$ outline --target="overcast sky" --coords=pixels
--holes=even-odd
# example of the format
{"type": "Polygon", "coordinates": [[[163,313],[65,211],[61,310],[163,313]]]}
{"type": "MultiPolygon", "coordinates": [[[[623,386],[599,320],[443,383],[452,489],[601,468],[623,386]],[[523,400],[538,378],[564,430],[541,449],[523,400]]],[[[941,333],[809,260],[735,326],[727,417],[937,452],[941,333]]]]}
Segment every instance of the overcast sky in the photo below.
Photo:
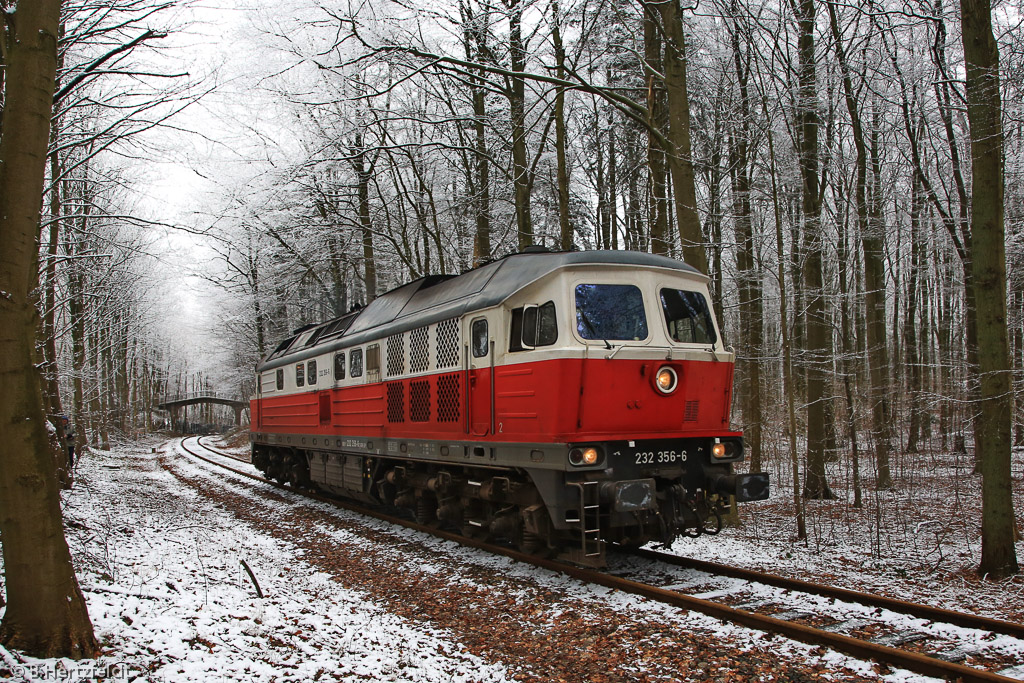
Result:
{"type": "Polygon", "coordinates": [[[223,212],[225,198],[233,187],[265,172],[273,152],[266,140],[275,138],[273,128],[265,119],[272,105],[258,85],[271,60],[261,58],[252,38],[252,24],[267,3],[256,0],[196,0],[176,9],[172,22],[177,28],[159,42],[159,54],[153,57],[165,71],[188,72],[195,93],[203,97],[174,116],[165,127],[147,133],[147,143],[155,148],[151,159],[134,174],[141,213],[152,219],[182,228],[169,230],[154,247],[159,263],[153,279],[163,282],[153,292],[160,333],[176,352],[188,358],[191,369],[214,373],[221,361],[223,342],[214,331],[224,294],[202,277],[214,275],[216,266],[206,239],[195,234],[209,228],[223,212]]]}

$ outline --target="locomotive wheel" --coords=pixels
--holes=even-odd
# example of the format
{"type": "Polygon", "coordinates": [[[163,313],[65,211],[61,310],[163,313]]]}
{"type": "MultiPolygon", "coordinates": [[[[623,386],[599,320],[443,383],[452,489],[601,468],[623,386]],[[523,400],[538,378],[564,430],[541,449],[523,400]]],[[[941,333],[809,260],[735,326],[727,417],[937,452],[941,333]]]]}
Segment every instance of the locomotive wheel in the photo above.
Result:
{"type": "Polygon", "coordinates": [[[516,546],[519,551],[528,554],[538,554],[542,549],[546,549],[547,545],[540,536],[534,533],[521,529],[518,537],[516,541],[516,546]]]}
{"type": "Polygon", "coordinates": [[[416,506],[414,512],[414,518],[417,524],[428,526],[435,525],[438,521],[436,515],[437,505],[432,496],[423,495],[417,498],[416,506]]]}
{"type": "Polygon", "coordinates": [[[308,472],[303,464],[297,461],[294,461],[289,471],[289,479],[294,487],[299,488],[309,488],[309,481],[308,472]]]}
{"type": "Polygon", "coordinates": [[[467,522],[462,525],[461,534],[469,538],[481,540],[485,539],[488,534],[486,529],[467,522]]]}
{"type": "Polygon", "coordinates": [[[294,464],[294,459],[291,454],[287,454],[282,459],[277,468],[275,478],[280,484],[284,485],[291,481],[291,475],[294,464]]]}

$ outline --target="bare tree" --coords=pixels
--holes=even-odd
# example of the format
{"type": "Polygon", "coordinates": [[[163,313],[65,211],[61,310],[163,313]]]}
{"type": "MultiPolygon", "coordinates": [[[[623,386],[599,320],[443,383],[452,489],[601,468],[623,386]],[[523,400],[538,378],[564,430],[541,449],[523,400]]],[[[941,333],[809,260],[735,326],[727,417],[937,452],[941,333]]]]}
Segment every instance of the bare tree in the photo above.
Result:
{"type": "Polygon", "coordinates": [[[36,275],[36,246],[56,69],[60,2],[56,0],[17,3],[17,22],[5,12],[3,41],[6,65],[3,120],[0,130],[0,239],[5,246],[0,262],[0,372],[5,387],[0,402],[0,441],[6,445],[0,469],[0,522],[8,603],[0,629],[0,643],[39,656],[93,657],[99,649],[64,537],[53,455],[50,451],[39,378],[35,365],[34,341],[38,315],[29,294],[36,275]]]}
{"type": "Polygon", "coordinates": [[[979,433],[984,435],[985,446],[980,463],[983,478],[982,503],[982,553],[979,572],[1000,577],[1019,572],[1014,543],[1015,522],[1012,500],[1010,464],[1012,441],[1012,405],[1006,300],[1002,108],[999,81],[999,52],[992,28],[989,0],[961,0],[962,35],[966,66],[967,110],[971,133],[972,185],[971,212],[972,240],[972,271],[975,296],[980,389],[979,433]]]}

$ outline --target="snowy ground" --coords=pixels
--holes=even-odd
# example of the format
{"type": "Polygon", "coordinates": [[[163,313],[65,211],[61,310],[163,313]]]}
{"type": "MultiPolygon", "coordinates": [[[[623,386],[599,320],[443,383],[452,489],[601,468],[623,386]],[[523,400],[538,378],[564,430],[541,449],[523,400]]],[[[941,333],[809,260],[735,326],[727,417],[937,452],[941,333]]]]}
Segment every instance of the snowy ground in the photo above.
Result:
{"type": "MultiPolygon", "coordinates": [[[[66,498],[65,513],[69,540],[91,616],[107,654],[96,663],[100,670],[110,666],[115,679],[164,681],[306,681],[320,679],[419,681],[504,681],[504,668],[461,652],[459,645],[443,632],[396,617],[356,591],[337,590],[330,577],[294,560],[295,548],[280,539],[256,532],[164,471],[148,446],[86,456],[78,470],[75,490],[66,498]],[[266,598],[259,599],[240,562],[250,565],[266,598]]],[[[56,662],[33,662],[26,680],[47,680],[46,671],[55,671],[56,662]]],[[[69,670],[89,673],[72,663],[65,663],[69,670]]]]}
{"type": "MultiPolygon", "coordinates": [[[[703,681],[922,680],[899,671],[879,677],[873,665],[592,586],[317,503],[308,502],[219,471],[189,458],[172,445],[139,444],[87,455],[78,466],[76,487],[64,500],[68,537],[91,615],[106,654],[96,663],[36,661],[0,650],[0,678],[19,680],[95,680],[97,668],[109,680],[158,681],[513,681],[703,681]],[[240,562],[249,564],[265,597],[260,598],[240,562]],[[79,674],[58,676],[58,665],[79,674]]],[[[876,567],[888,574],[891,565],[865,563],[855,548],[834,549],[822,542],[806,547],[789,542],[782,518],[676,548],[684,554],[810,574],[832,565],[835,553],[849,554],[857,576],[868,579],[876,567]]]]}
{"type": "MultiPolygon", "coordinates": [[[[975,574],[980,559],[981,477],[972,473],[972,456],[927,451],[919,454],[893,453],[894,488],[883,491],[875,490],[871,454],[862,452],[863,507],[854,507],[849,460],[828,465],[829,481],[837,500],[805,501],[808,537],[806,542],[796,540],[791,469],[782,453],[771,457],[772,493],[770,500],[742,505],[742,528],[725,530],[720,536],[678,540],[672,549],[679,554],[887,595],[892,597],[1019,622],[1024,621],[1024,575],[1001,581],[983,580],[975,574]]],[[[1014,451],[1012,473],[1018,528],[1024,527],[1024,449],[1014,451]]],[[[1017,543],[1017,555],[1024,568],[1024,542],[1017,543]]]]}

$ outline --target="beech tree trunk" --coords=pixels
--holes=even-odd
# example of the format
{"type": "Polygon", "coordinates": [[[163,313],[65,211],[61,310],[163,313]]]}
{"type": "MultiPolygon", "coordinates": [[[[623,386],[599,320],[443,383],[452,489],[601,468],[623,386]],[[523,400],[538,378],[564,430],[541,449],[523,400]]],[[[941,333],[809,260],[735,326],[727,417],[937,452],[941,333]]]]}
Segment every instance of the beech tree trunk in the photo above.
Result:
{"type": "MultiPolygon", "coordinates": [[[[555,109],[557,180],[557,189],[560,243],[561,250],[574,250],[574,231],[570,220],[569,193],[569,181],[566,154],[566,126],[564,110],[565,99],[564,88],[559,87],[556,92],[555,109]]],[[[553,21],[552,36],[556,62],[556,76],[560,79],[564,79],[565,54],[560,31],[561,19],[558,2],[552,2],[553,21]]]]}
{"type": "Polygon", "coordinates": [[[64,536],[54,461],[50,449],[34,346],[38,312],[30,299],[29,287],[35,279],[36,248],[56,70],[59,0],[21,1],[17,7],[17,20],[4,37],[7,57],[3,121],[0,130],[0,289],[0,414],[0,443],[4,444],[0,469],[0,536],[2,540],[8,605],[0,627],[0,641],[5,647],[20,650],[37,657],[91,657],[97,655],[98,647],[64,536]]]}
{"type": "Polygon", "coordinates": [[[647,162],[650,180],[650,239],[652,252],[656,254],[667,254],[668,214],[667,177],[665,152],[656,137],[664,132],[667,114],[662,80],[659,75],[663,68],[661,58],[662,42],[658,18],[649,11],[645,11],[643,26],[645,61],[649,70],[646,75],[647,86],[648,132],[647,162]]]}
{"type": "Polygon", "coordinates": [[[370,214],[369,187],[373,172],[373,164],[367,165],[367,154],[363,145],[363,135],[361,131],[356,134],[354,146],[353,165],[357,176],[358,192],[358,213],[362,239],[364,268],[363,278],[365,290],[365,303],[368,304],[376,298],[377,279],[372,226],[370,214]]]}
{"type": "Polygon", "coordinates": [[[825,310],[823,263],[823,245],[821,221],[821,199],[819,193],[819,166],[818,135],[820,123],[817,106],[815,41],[814,37],[816,10],[815,0],[800,0],[793,5],[799,27],[799,42],[798,95],[796,121],[798,132],[798,151],[802,181],[802,210],[804,222],[805,254],[803,280],[806,291],[807,419],[807,468],[804,485],[804,496],[810,498],[833,498],[825,473],[826,449],[831,423],[826,415],[827,389],[827,367],[831,357],[831,331],[825,310]]]}
{"type": "Polygon", "coordinates": [[[667,155],[671,172],[676,220],[685,261],[703,273],[708,274],[708,263],[704,245],[705,241],[697,212],[697,201],[691,144],[689,99],[687,87],[685,35],[682,22],[682,11],[678,0],[667,0],[659,5],[667,41],[664,58],[665,82],[668,104],[668,138],[674,151],[667,155]]]}
{"type": "Polygon", "coordinates": [[[1004,216],[1003,145],[998,46],[993,35],[989,0],[961,0],[962,37],[965,56],[967,113],[970,127],[973,182],[971,204],[971,258],[977,331],[977,353],[980,381],[980,409],[975,432],[985,439],[980,465],[982,476],[982,552],[979,573],[1000,577],[1019,572],[1014,543],[1014,518],[1011,483],[1012,393],[1007,324],[1004,216]]]}
{"type": "MultiPolygon", "coordinates": [[[[525,81],[522,76],[513,76],[509,78],[508,95],[510,110],[512,161],[515,208],[518,236],[518,246],[520,251],[534,243],[534,234],[531,213],[531,188],[526,136],[526,108],[525,81]]],[[[506,0],[509,24],[509,49],[511,71],[519,73],[525,71],[526,61],[526,51],[522,35],[522,21],[523,7],[520,0],[506,0]]]]}
{"type": "MultiPolygon", "coordinates": [[[[751,195],[750,152],[749,147],[751,136],[750,122],[752,118],[748,82],[750,64],[749,57],[742,53],[740,41],[740,30],[737,25],[731,32],[734,65],[740,96],[740,125],[732,146],[733,190],[734,230],[736,242],[736,264],[739,295],[740,335],[738,342],[747,357],[742,363],[744,382],[743,396],[744,436],[749,455],[751,472],[762,472],[762,407],[760,393],[762,381],[761,372],[763,336],[763,309],[760,277],[755,262],[755,254],[751,195]]],[[[720,287],[715,298],[719,302],[722,297],[720,287]]]]}

